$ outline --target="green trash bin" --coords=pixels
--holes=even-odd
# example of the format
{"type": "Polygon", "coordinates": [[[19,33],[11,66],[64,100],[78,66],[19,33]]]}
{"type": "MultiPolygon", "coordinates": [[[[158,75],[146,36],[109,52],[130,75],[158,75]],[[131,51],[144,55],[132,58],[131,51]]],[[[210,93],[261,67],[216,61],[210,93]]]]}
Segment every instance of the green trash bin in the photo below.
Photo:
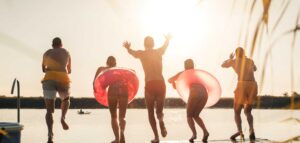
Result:
{"type": "Polygon", "coordinates": [[[1,122],[0,123],[0,143],[21,143],[21,130],[23,129],[23,125],[22,125],[18,123],[1,122]]]}

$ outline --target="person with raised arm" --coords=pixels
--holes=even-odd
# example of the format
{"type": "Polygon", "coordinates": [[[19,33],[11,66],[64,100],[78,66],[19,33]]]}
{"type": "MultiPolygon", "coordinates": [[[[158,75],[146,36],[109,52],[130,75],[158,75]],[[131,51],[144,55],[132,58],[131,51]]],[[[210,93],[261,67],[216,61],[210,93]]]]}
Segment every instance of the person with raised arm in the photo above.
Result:
{"type": "Polygon", "coordinates": [[[141,61],[145,76],[145,100],[148,112],[148,117],[152,130],[154,134],[154,139],[150,141],[153,143],[159,143],[159,137],[154,113],[156,112],[157,120],[158,118],[161,134],[164,138],[165,136],[166,138],[167,132],[164,122],[163,117],[164,116],[163,111],[166,89],[165,81],[162,73],[163,69],[162,60],[164,54],[169,44],[171,38],[171,34],[167,34],[165,37],[165,41],[162,47],[154,49],[154,39],[150,36],[145,37],[144,44],[145,50],[135,50],[131,49],[131,43],[127,41],[124,42],[123,45],[129,54],[141,61]],[[156,111],[153,110],[156,108],[156,111]]]}
{"type": "Polygon", "coordinates": [[[240,136],[244,141],[244,136],[241,123],[242,121],[240,116],[242,108],[244,108],[244,112],[247,118],[247,119],[249,126],[249,133],[250,131],[249,139],[251,140],[255,140],[255,134],[253,124],[253,117],[251,113],[253,104],[254,104],[257,98],[257,94],[258,90],[257,83],[254,76],[254,72],[257,70],[256,65],[255,65],[253,60],[245,56],[245,53],[243,48],[239,47],[235,50],[235,54],[231,54],[228,60],[224,61],[222,65],[220,65],[224,68],[233,68],[238,77],[238,80],[236,88],[234,92],[234,108],[235,120],[237,127],[238,131],[229,138],[234,141],[236,137],[240,136]],[[236,58],[233,57],[235,56],[236,58]]]}

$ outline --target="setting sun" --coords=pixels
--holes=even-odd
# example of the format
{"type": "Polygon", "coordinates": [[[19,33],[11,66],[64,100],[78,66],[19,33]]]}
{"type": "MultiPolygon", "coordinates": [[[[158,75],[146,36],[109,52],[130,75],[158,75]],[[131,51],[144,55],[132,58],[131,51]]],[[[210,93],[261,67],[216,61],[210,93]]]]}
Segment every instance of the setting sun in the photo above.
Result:
{"type": "Polygon", "coordinates": [[[197,39],[201,39],[206,26],[204,21],[203,23],[204,16],[201,10],[199,5],[199,1],[195,0],[191,1],[185,1],[181,0],[173,1],[169,0],[165,1],[155,0],[153,1],[147,1],[141,15],[144,15],[140,19],[143,25],[143,29],[145,34],[149,34],[158,39],[158,43],[161,43],[163,40],[162,36],[167,33],[171,33],[174,39],[173,45],[176,46],[190,45],[189,47],[194,47],[189,44],[191,44],[195,43],[197,39]]]}

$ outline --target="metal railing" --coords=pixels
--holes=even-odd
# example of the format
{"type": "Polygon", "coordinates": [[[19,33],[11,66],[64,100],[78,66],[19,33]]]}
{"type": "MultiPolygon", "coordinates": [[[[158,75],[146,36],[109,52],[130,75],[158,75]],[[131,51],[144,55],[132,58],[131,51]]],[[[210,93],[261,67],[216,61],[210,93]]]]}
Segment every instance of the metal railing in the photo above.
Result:
{"type": "Polygon", "coordinates": [[[11,90],[11,94],[14,94],[15,85],[17,84],[17,122],[20,123],[20,101],[21,103],[20,96],[20,82],[15,78],[13,82],[11,90]]]}

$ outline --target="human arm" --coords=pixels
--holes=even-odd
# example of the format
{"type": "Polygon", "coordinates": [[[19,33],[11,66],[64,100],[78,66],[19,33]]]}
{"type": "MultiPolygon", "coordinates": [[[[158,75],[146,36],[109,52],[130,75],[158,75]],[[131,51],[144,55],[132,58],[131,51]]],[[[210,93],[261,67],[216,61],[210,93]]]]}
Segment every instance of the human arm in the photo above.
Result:
{"type": "Polygon", "coordinates": [[[234,62],[233,57],[234,59],[234,55],[232,52],[229,57],[229,59],[224,61],[221,66],[224,68],[228,68],[232,66],[234,62]]]}
{"type": "Polygon", "coordinates": [[[67,67],[67,73],[70,74],[71,72],[71,57],[69,57],[67,67]]]}
{"type": "Polygon", "coordinates": [[[179,76],[182,72],[177,73],[174,77],[173,75],[170,79],[169,77],[168,81],[171,85],[172,83],[173,88],[176,89],[176,80],[177,80],[179,76]]]}
{"type": "Polygon", "coordinates": [[[166,36],[165,34],[165,41],[162,47],[156,50],[158,50],[161,56],[162,55],[165,53],[165,52],[169,44],[169,42],[172,37],[172,36],[169,32],[166,36]]]}
{"type": "Polygon", "coordinates": [[[100,72],[101,72],[107,68],[103,67],[99,67],[96,72],[94,78],[93,82],[94,81],[95,81],[100,72]]]}
{"type": "Polygon", "coordinates": [[[130,46],[131,48],[131,43],[127,41],[125,41],[124,43],[123,41],[123,46],[127,51],[129,54],[136,58],[139,58],[141,56],[142,52],[140,51],[136,51],[131,49],[130,46]]]}
{"type": "Polygon", "coordinates": [[[42,70],[45,74],[46,70],[45,59],[45,55],[43,55],[42,66],[42,70]]]}
{"type": "Polygon", "coordinates": [[[99,67],[96,72],[94,77],[93,84],[93,88],[95,92],[94,83],[96,79],[100,73],[101,72],[105,69],[107,68],[104,67],[99,67]]]}
{"type": "Polygon", "coordinates": [[[253,71],[256,71],[257,70],[257,66],[255,65],[254,61],[252,61],[253,65],[253,71]]]}
{"type": "Polygon", "coordinates": [[[46,65],[45,67],[44,63],[42,63],[42,70],[45,74],[46,70],[46,65]]]}

